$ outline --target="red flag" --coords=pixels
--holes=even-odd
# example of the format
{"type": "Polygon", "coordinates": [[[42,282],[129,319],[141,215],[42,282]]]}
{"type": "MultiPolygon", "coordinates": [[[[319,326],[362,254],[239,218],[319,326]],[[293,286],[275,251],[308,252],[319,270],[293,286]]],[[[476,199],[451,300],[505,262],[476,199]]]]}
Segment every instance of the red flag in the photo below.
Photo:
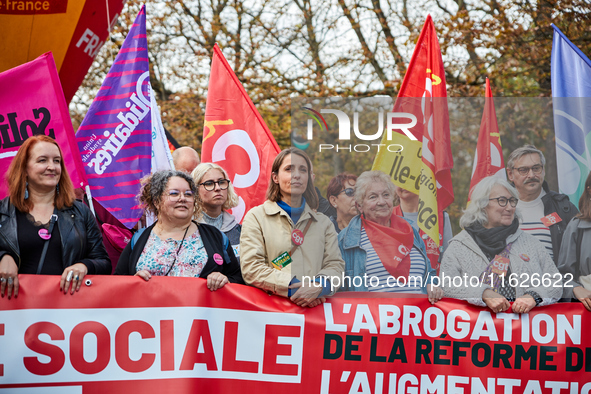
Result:
{"type": "Polygon", "coordinates": [[[506,180],[506,173],[503,156],[500,136],[491,88],[488,77],[486,83],[485,104],[477,144],[470,187],[469,201],[473,188],[484,178],[490,176],[498,176],[506,180]]]}
{"type": "Polygon", "coordinates": [[[416,123],[410,122],[408,129],[418,141],[414,141],[400,131],[393,133],[391,142],[382,140],[382,143],[399,143],[405,148],[398,155],[382,151],[376,155],[373,168],[390,174],[395,184],[419,195],[419,207],[418,226],[439,246],[441,242],[443,224],[439,219],[439,213],[452,203],[454,198],[451,176],[453,161],[451,149],[445,73],[440,49],[432,18],[428,15],[410,62],[394,107],[394,113],[403,113],[407,118],[409,114],[416,118],[416,123]]]}
{"type": "Polygon", "coordinates": [[[273,161],[280,149],[258,111],[216,44],[214,47],[205,116],[204,134],[202,146],[202,162],[215,162],[226,170],[239,197],[239,205],[232,209],[232,213],[240,223],[248,210],[264,202],[273,161]]]}

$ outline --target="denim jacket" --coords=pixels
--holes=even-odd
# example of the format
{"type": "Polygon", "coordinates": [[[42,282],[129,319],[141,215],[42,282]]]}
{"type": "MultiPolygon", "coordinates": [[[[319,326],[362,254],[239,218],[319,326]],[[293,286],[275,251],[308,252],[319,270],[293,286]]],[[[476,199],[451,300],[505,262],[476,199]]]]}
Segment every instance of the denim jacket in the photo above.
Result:
{"type": "MultiPolygon", "coordinates": [[[[345,276],[352,279],[357,276],[362,277],[366,274],[366,251],[360,246],[361,234],[361,216],[357,215],[352,219],[347,227],[340,232],[338,238],[340,251],[345,262],[345,276]]],[[[413,247],[417,248],[425,260],[426,268],[422,283],[422,293],[427,294],[426,285],[432,282],[433,278],[437,276],[436,270],[432,268],[427,257],[426,249],[425,245],[418,232],[413,227],[414,237],[413,247]]],[[[345,280],[343,285],[340,291],[369,291],[363,282],[359,287],[349,286],[348,280],[345,280]]]]}

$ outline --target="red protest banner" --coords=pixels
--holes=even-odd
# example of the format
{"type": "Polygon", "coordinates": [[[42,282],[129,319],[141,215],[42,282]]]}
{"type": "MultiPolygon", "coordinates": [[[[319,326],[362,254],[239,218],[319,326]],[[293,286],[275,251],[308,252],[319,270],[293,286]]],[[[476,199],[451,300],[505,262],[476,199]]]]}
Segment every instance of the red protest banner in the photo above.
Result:
{"type": "Polygon", "coordinates": [[[425,298],[387,298],[383,295],[364,293],[357,299],[346,293],[338,295],[322,306],[303,310],[282,297],[270,296],[258,289],[230,284],[215,292],[207,290],[204,279],[154,277],[147,283],[137,277],[86,277],[93,282],[73,296],[60,294],[57,277],[21,275],[21,289],[17,299],[0,298],[0,390],[29,387],[51,387],[62,392],[108,393],[141,392],[146,393],[212,391],[275,392],[364,393],[559,393],[590,393],[591,340],[582,329],[591,323],[591,314],[578,303],[540,307],[525,315],[507,313],[493,314],[487,309],[474,307],[457,300],[444,300],[432,306],[425,298]]]}
{"type": "Polygon", "coordinates": [[[239,199],[239,205],[230,211],[240,223],[246,212],[264,202],[271,171],[273,160],[280,151],[278,144],[240,82],[231,68],[217,44],[214,47],[205,115],[204,134],[202,146],[202,162],[214,162],[223,167],[228,173],[239,199]]]}

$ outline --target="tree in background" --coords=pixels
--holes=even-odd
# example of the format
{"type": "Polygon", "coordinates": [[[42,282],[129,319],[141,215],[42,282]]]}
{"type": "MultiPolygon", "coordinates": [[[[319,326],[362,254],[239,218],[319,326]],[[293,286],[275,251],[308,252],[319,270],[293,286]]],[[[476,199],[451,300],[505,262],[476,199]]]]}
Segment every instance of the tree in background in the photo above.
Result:
{"type": "MultiPolygon", "coordinates": [[[[495,97],[550,97],[550,57],[552,42],[551,22],[555,24],[585,53],[591,54],[591,3],[587,0],[481,0],[470,2],[463,0],[344,0],[313,1],[309,0],[214,0],[188,1],[154,0],[147,7],[148,38],[151,69],[150,79],[161,107],[163,124],[180,143],[200,150],[210,62],[214,43],[218,43],[281,147],[290,146],[291,100],[295,97],[364,97],[381,95],[395,98],[425,18],[429,12],[435,21],[445,65],[449,96],[476,98],[456,104],[458,117],[451,116],[452,144],[455,163],[452,174],[456,198],[449,210],[455,226],[466,202],[483,101],[485,78],[489,77],[495,97]]],[[[547,178],[552,188],[557,189],[553,126],[550,99],[495,99],[505,157],[522,144],[532,143],[545,152],[547,159],[547,178]]],[[[140,7],[141,1],[129,0],[108,42],[102,49],[70,106],[75,128],[81,122],[140,7]]],[[[368,168],[365,159],[343,161],[336,154],[332,161],[314,162],[318,186],[324,191],[331,177],[344,170],[359,173],[368,168]]]]}

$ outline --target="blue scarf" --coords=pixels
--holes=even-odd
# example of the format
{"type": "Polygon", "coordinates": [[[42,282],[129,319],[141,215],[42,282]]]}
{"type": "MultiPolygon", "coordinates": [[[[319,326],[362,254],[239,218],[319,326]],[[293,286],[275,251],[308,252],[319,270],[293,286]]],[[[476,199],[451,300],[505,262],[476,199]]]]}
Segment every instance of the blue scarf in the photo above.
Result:
{"type": "Polygon", "coordinates": [[[306,203],[305,198],[302,197],[302,202],[301,206],[297,208],[293,208],[286,203],[282,201],[278,201],[277,204],[291,217],[294,224],[298,222],[300,217],[304,210],[305,206],[306,203]]]}

